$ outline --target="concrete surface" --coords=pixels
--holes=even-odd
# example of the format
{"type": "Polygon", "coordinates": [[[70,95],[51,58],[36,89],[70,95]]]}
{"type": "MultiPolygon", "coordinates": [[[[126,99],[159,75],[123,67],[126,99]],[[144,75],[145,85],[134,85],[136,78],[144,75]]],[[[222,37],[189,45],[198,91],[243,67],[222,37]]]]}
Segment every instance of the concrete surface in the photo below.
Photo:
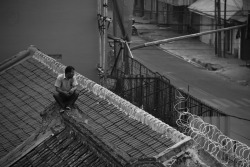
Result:
{"type": "MultiPolygon", "coordinates": [[[[222,58],[215,55],[215,52],[213,47],[201,42],[198,38],[192,38],[173,42],[159,45],[159,47],[168,52],[186,61],[195,65],[200,66],[213,71],[217,74],[232,82],[239,84],[243,86],[250,86],[250,61],[248,62],[236,58],[232,55],[226,54],[226,58],[222,58]]],[[[135,25],[139,33],[139,37],[140,37],[147,41],[152,41],[181,36],[186,34],[179,34],[172,29],[168,27],[159,27],[154,24],[150,24],[150,20],[145,20],[141,17],[135,17],[136,22],[135,25]]]]}

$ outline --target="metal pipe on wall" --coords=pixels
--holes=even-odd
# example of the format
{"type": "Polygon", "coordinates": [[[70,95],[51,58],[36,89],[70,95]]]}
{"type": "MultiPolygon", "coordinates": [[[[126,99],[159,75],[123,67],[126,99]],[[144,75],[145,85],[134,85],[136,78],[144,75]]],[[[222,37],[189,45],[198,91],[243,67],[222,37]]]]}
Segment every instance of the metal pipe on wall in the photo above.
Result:
{"type": "MultiPolygon", "coordinates": [[[[227,7],[227,0],[224,0],[224,28],[226,28],[226,23],[227,25],[226,21],[227,7]]],[[[224,35],[224,43],[223,47],[224,45],[223,49],[224,47],[223,51],[224,49],[223,56],[224,57],[226,57],[226,50],[227,52],[226,45],[226,40],[227,42],[226,37],[227,33],[225,30],[224,35]]]]}
{"type": "Polygon", "coordinates": [[[104,70],[104,74],[105,74],[107,69],[106,64],[107,66],[106,61],[107,61],[106,58],[106,50],[107,34],[107,26],[106,21],[108,10],[108,0],[103,0],[103,18],[104,24],[103,37],[102,44],[103,54],[102,52],[103,56],[103,66],[102,66],[104,70]]]}
{"type": "MultiPolygon", "coordinates": [[[[99,62],[98,67],[102,67],[102,36],[100,28],[99,31],[100,32],[99,35],[99,62]]],[[[101,4],[102,6],[101,0],[98,0],[98,2],[97,7],[98,5],[97,11],[98,19],[100,19],[99,17],[102,15],[102,9],[101,4]]],[[[99,22],[100,20],[97,21],[99,22]]]]}

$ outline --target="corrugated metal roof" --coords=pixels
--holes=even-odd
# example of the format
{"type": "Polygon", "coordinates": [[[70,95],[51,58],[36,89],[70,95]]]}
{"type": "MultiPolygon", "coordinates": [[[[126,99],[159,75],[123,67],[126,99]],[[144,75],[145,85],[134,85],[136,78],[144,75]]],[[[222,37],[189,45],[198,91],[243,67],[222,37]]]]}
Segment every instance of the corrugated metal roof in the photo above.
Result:
{"type": "MultiPolygon", "coordinates": [[[[245,15],[240,14],[236,14],[234,15],[229,19],[234,20],[235,20],[243,23],[247,21],[247,16],[245,15]]],[[[240,13],[241,13],[241,12],[240,11],[240,13]]]]}
{"type": "Polygon", "coordinates": [[[196,1],[194,0],[160,0],[158,1],[166,3],[176,6],[186,6],[190,5],[196,1]]]}
{"type": "MultiPolygon", "coordinates": [[[[209,15],[207,16],[214,17],[215,15],[215,2],[212,0],[199,0],[197,1],[188,7],[188,8],[194,12],[196,12],[200,14],[209,15]]],[[[226,18],[227,20],[231,18],[239,11],[242,10],[235,6],[227,5],[226,10],[226,18]]],[[[224,19],[224,3],[221,2],[221,6],[220,4],[221,10],[221,18],[224,19]]]]}

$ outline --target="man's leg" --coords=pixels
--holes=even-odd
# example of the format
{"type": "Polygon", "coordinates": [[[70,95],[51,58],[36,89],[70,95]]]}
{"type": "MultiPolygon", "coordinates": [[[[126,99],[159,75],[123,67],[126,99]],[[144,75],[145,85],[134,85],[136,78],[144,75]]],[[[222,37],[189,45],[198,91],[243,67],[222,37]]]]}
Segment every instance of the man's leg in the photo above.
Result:
{"type": "Polygon", "coordinates": [[[63,101],[65,101],[64,97],[61,97],[63,96],[59,93],[57,92],[53,94],[53,98],[54,97],[56,101],[61,107],[62,108],[64,109],[65,107],[65,102],[63,101]]]}
{"type": "Polygon", "coordinates": [[[73,91],[75,92],[70,96],[68,97],[67,102],[67,106],[72,107],[74,107],[74,104],[77,99],[79,95],[79,91],[75,90],[77,91],[73,91]]]}

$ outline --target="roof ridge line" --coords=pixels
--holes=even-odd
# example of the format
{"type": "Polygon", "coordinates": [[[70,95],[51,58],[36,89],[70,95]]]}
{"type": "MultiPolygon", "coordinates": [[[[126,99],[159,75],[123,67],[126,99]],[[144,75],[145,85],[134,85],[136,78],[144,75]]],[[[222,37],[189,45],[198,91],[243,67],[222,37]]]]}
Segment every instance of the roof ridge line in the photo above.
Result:
{"type": "MultiPolygon", "coordinates": [[[[176,143],[177,143],[187,138],[187,136],[179,131],[158,119],[153,116],[142,109],[141,109],[124,99],[112,92],[106,88],[98,84],[91,80],[76,72],[75,71],[75,76],[79,84],[82,88],[92,92],[97,96],[111,103],[120,110],[131,118],[137,120],[137,121],[147,125],[153,130],[161,134],[163,135],[161,136],[166,136],[176,143]]],[[[38,50],[34,47],[33,46],[28,49],[35,53],[31,56],[36,60],[43,64],[54,72],[58,74],[63,72],[66,67],[66,66],[38,50]]]]}
{"type": "Polygon", "coordinates": [[[64,123],[72,128],[75,134],[78,133],[80,134],[76,136],[79,136],[83,138],[89,143],[91,143],[90,145],[94,147],[94,149],[104,155],[101,155],[107,158],[106,155],[109,154],[120,163],[123,164],[125,164],[130,158],[122,149],[118,148],[113,145],[108,141],[103,140],[101,136],[93,130],[94,130],[91,126],[85,123],[83,124],[76,121],[73,117],[68,114],[64,114],[66,115],[63,115],[64,123]],[[95,142],[96,148],[94,145],[95,142]]]}

